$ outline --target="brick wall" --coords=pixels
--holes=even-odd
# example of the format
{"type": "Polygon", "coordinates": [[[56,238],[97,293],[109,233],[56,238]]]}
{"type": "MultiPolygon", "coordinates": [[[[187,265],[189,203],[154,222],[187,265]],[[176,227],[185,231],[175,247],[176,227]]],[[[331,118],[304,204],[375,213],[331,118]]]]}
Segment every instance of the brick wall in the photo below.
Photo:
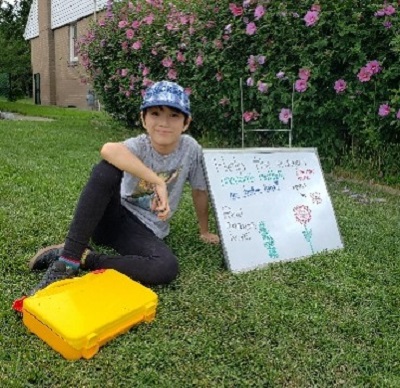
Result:
{"type": "MultiPolygon", "coordinates": [[[[88,109],[86,98],[87,92],[90,86],[82,83],[81,79],[85,74],[83,68],[76,63],[70,63],[70,49],[69,45],[70,35],[70,25],[51,30],[50,0],[41,0],[38,2],[39,30],[39,37],[31,39],[32,65],[33,74],[40,73],[41,104],[45,105],[72,106],[84,109],[88,109]]],[[[78,37],[85,33],[92,16],[77,21],[77,33],[78,37]]]]}

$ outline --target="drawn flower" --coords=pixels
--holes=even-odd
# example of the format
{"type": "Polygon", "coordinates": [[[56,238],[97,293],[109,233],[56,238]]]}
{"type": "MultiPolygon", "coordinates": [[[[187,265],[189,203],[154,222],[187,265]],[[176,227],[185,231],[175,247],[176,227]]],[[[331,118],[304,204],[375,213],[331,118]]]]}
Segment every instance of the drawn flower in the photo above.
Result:
{"type": "Polygon", "coordinates": [[[295,207],[294,206],[293,212],[294,210],[294,215],[296,219],[296,221],[303,225],[305,225],[310,221],[312,217],[311,214],[311,210],[308,206],[304,205],[299,205],[295,207]]]}

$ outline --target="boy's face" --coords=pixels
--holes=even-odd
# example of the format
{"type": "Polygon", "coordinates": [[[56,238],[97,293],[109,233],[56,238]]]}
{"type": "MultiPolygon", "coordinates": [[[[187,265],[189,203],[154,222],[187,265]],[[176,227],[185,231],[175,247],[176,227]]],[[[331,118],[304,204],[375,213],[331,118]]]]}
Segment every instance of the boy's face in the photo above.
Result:
{"type": "Polygon", "coordinates": [[[141,114],[142,122],[150,137],[153,147],[161,154],[168,154],[174,151],[178,144],[182,133],[187,130],[191,119],[189,118],[185,121],[185,115],[178,111],[165,106],[157,106],[148,108],[145,115],[141,114]]]}

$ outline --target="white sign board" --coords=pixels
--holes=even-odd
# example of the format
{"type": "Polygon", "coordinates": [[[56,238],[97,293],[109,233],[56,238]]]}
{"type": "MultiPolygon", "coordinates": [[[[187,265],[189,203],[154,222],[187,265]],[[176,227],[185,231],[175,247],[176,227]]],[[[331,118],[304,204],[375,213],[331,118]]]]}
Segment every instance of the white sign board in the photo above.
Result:
{"type": "Polygon", "coordinates": [[[209,190],[214,207],[227,266],[233,272],[248,271],[274,262],[306,257],[322,251],[344,248],[326,186],[316,149],[250,149],[204,149],[205,168],[208,180],[209,190]]]}

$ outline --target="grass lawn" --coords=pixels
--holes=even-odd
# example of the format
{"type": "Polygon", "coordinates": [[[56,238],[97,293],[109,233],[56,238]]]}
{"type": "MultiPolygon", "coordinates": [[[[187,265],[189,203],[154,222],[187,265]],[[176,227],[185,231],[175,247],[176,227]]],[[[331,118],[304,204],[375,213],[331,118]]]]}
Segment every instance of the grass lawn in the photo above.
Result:
{"type": "Polygon", "coordinates": [[[170,286],[153,288],[160,298],[155,322],[139,325],[105,345],[95,357],[89,360],[67,361],[34,335],[28,333],[18,314],[11,310],[11,303],[40,281],[41,274],[28,271],[27,262],[38,248],[64,239],[79,193],[89,174],[92,165],[99,160],[99,149],[104,142],[123,140],[131,133],[112,123],[101,113],[0,102],[0,110],[50,117],[54,122],[0,121],[0,274],[0,387],[192,387],[300,387],[363,386],[400,387],[400,194],[358,182],[339,180],[327,175],[327,183],[345,246],[344,250],[322,254],[294,262],[275,264],[260,270],[235,275],[226,270],[221,248],[199,242],[194,212],[188,190],[172,225],[172,232],[168,241],[180,259],[181,272],[179,278],[170,286]]]}

